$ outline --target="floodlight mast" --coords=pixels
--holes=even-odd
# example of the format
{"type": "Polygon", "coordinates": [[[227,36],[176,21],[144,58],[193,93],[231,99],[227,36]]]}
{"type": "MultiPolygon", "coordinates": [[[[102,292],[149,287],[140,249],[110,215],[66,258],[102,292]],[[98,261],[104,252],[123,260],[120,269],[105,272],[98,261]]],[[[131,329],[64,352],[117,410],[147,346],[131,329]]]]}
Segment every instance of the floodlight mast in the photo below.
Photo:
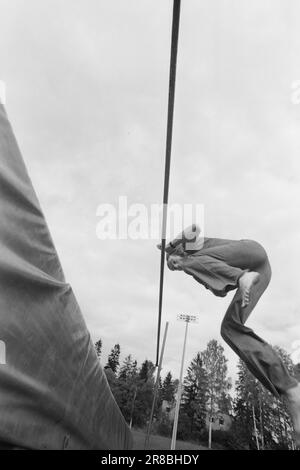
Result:
{"type": "Polygon", "coordinates": [[[177,431],[181,399],[182,391],[182,383],[184,364],[186,348],[188,328],[189,323],[197,323],[198,319],[196,315],[180,314],[176,317],[178,321],[183,321],[186,323],[184,340],[182,356],[180,374],[177,396],[175,414],[174,420],[172,437],[171,446],[171,450],[175,450],[176,448],[177,431]]]}

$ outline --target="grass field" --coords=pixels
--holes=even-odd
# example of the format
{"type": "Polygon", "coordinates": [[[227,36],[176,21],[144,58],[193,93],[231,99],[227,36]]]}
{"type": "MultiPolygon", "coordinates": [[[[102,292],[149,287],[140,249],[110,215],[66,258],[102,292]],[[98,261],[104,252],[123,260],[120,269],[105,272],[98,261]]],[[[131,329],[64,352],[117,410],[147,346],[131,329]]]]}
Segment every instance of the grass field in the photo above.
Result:
{"type": "MultiPolygon", "coordinates": [[[[171,439],[162,436],[152,435],[150,441],[149,449],[154,450],[170,450],[171,444],[171,439]]],[[[145,435],[143,431],[132,430],[133,437],[134,441],[134,445],[133,450],[143,450],[145,441],[145,435]]],[[[202,446],[182,441],[177,441],[176,450],[208,450],[207,448],[202,446]]]]}

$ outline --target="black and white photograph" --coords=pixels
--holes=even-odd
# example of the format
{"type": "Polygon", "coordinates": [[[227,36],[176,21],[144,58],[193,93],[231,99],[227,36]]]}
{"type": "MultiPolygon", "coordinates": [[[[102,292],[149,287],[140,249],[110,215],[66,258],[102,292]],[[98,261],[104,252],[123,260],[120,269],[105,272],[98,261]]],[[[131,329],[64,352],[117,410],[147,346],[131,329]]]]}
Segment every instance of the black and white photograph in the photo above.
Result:
{"type": "Polygon", "coordinates": [[[300,72],[300,0],[0,0],[0,451],[26,450],[25,457],[35,451],[92,451],[99,464],[135,467],[139,464],[200,465],[205,451],[300,451],[300,72]]]}

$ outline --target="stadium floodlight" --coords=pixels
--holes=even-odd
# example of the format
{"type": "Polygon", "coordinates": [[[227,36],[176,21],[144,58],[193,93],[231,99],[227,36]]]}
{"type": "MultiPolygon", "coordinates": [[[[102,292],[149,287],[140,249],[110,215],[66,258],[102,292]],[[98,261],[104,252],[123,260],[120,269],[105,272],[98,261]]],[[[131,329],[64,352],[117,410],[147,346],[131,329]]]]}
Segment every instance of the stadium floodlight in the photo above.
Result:
{"type": "Polygon", "coordinates": [[[182,357],[181,364],[180,376],[179,380],[177,396],[175,414],[174,420],[172,437],[171,446],[171,450],[175,450],[176,447],[177,431],[179,414],[182,391],[182,383],[184,364],[187,339],[188,327],[189,323],[197,323],[199,318],[195,315],[184,314],[180,314],[176,317],[178,321],[183,321],[186,323],[184,341],[182,357]]]}
{"type": "Polygon", "coordinates": [[[195,315],[184,314],[180,314],[177,316],[177,320],[180,321],[182,321],[190,323],[192,322],[194,323],[198,323],[198,317],[195,315]]]}

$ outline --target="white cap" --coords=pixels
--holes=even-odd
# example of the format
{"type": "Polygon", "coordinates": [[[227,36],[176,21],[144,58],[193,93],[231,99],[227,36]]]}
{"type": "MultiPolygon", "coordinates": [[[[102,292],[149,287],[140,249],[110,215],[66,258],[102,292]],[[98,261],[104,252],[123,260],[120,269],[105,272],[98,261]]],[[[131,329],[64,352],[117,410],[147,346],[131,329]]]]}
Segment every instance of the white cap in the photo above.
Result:
{"type": "Polygon", "coordinates": [[[4,105],[6,104],[6,86],[5,82],[0,80],[0,103],[4,105]]]}

